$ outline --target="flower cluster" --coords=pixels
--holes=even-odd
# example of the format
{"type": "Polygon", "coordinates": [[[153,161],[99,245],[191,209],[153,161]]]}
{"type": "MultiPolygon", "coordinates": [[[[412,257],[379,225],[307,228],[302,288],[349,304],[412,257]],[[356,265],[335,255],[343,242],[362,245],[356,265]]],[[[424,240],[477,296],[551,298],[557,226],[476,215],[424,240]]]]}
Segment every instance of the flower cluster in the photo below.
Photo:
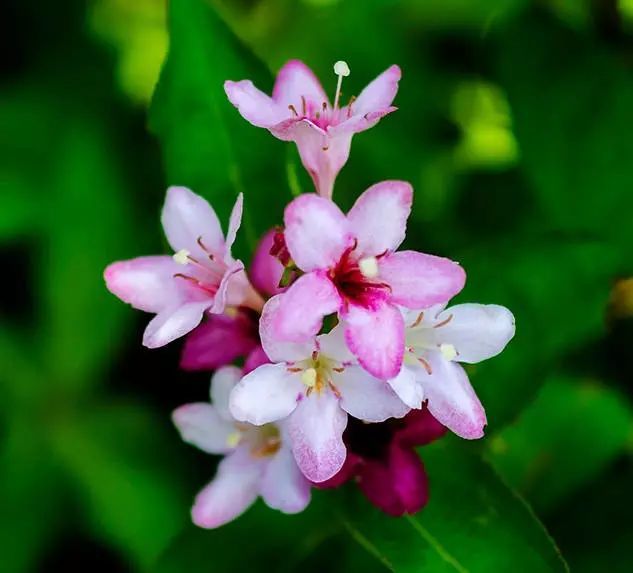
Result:
{"type": "Polygon", "coordinates": [[[413,448],[436,439],[448,429],[468,440],[482,437],[487,416],[460,363],[475,363],[499,354],[514,334],[514,318],[508,309],[494,305],[466,304],[446,305],[464,286],[466,274],[458,262],[411,250],[400,250],[413,202],[413,187],[402,181],[382,181],[365,190],[346,214],[331,200],[336,176],[348,158],[353,134],[368,129],[391,111],[401,73],[396,65],[386,70],[345,106],[339,104],[342,79],[350,73],[344,61],[335,64],[338,83],[333,105],[313,73],[301,62],[291,61],[281,69],[270,98],[247,80],[224,83],[227,96],[246,120],[283,140],[296,142],[303,164],[314,181],[316,192],[298,196],[285,208],[282,227],[264,235],[248,269],[230,253],[242,216],[242,195],[237,198],[225,237],[213,208],[203,199],[182,186],[168,189],[161,222],[174,256],[143,257],[110,265],[104,273],[109,290],[134,307],[156,315],[146,327],[143,344],[156,349],[187,334],[180,365],[187,370],[215,370],[211,385],[211,403],[188,404],[174,411],[173,420],[184,440],[208,453],[225,456],[212,482],[197,496],[192,513],[194,522],[201,527],[214,528],[240,515],[259,495],[271,507],[287,513],[302,511],[310,501],[310,487],[336,487],[353,477],[370,501],[391,515],[417,512],[428,500],[425,469],[413,448]],[[243,359],[241,369],[231,364],[237,359],[243,359]]]}

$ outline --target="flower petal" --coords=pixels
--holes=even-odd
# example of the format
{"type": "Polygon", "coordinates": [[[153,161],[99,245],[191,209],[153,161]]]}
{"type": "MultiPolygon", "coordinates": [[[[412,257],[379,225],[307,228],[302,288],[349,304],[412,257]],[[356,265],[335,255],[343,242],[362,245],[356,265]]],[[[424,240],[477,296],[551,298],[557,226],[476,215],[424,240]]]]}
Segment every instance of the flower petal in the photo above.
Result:
{"type": "Polygon", "coordinates": [[[169,256],[149,256],[113,263],[105,269],[104,276],[108,290],[125,302],[130,304],[135,308],[148,312],[157,313],[171,306],[181,298],[177,282],[173,279],[174,274],[181,272],[181,267],[169,256]]]}
{"type": "Polygon", "coordinates": [[[364,461],[362,457],[350,450],[349,449],[344,463],[340,470],[331,478],[315,485],[320,489],[338,488],[346,482],[357,475],[359,468],[363,466],[364,461]]]}
{"type": "Polygon", "coordinates": [[[316,348],[315,342],[312,338],[299,342],[287,342],[280,338],[277,324],[279,311],[282,304],[285,304],[285,295],[276,295],[269,300],[265,305],[263,309],[259,327],[260,331],[261,344],[266,354],[273,363],[282,362],[290,363],[308,358],[316,348]]]}
{"type": "Polygon", "coordinates": [[[277,231],[272,229],[266,233],[259,243],[253,256],[252,262],[248,273],[253,286],[261,293],[268,296],[272,296],[281,292],[279,285],[284,270],[283,266],[278,259],[270,254],[274,237],[277,231]]]}
{"type": "Polygon", "coordinates": [[[424,391],[422,386],[418,381],[417,366],[409,365],[405,363],[396,377],[389,380],[388,382],[392,389],[405,404],[411,408],[416,409],[421,409],[424,398],[424,391]]]}
{"type": "Polygon", "coordinates": [[[319,109],[323,102],[328,102],[328,99],[320,83],[312,71],[302,62],[298,60],[291,60],[282,67],[277,76],[273,90],[272,98],[276,102],[287,108],[288,105],[294,105],[299,114],[302,110],[302,103],[301,96],[305,98],[307,104],[311,104],[319,109]]]}
{"type": "Polygon", "coordinates": [[[225,245],[225,250],[224,259],[225,263],[230,264],[232,261],[231,250],[236,238],[237,233],[240,227],[243,213],[243,194],[239,193],[230,216],[225,245]]]}
{"type": "Polygon", "coordinates": [[[252,289],[245,272],[243,263],[239,260],[231,263],[226,269],[218,285],[218,289],[213,298],[213,303],[209,311],[214,314],[223,314],[227,305],[238,306],[247,300],[252,289]]]}
{"type": "Polygon", "coordinates": [[[327,357],[343,364],[349,364],[356,363],[355,357],[348,348],[345,338],[345,329],[342,323],[339,322],[330,332],[317,337],[318,351],[327,357]]]}
{"type": "Polygon", "coordinates": [[[426,308],[438,303],[444,302],[451,298],[463,288],[466,276],[462,267],[449,259],[421,253],[414,251],[400,251],[379,259],[379,277],[392,288],[392,302],[410,308],[426,308]]]}
{"type": "Polygon", "coordinates": [[[224,238],[219,220],[211,205],[202,197],[183,187],[169,187],[161,217],[163,228],[168,241],[175,252],[185,249],[194,257],[200,260],[206,260],[208,253],[200,246],[199,241],[212,253],[224,255],[224,238]]]}
{"type": "Polygon", "coordinates": [[[296,373],[289,373],[285,364],[281,364],[264,364],[242,378],[235,387],[231,394],[229,404],[230,412],[235,419],[257,425],[261,425],[283,419],[290,415],[297,406],[297,396],[304,389],[296,373]]]}
{"type": "Polygon", "coordinates": [[[242,117],[255,126],[260,127],[269,128],[289,116],[289,110],[276,102],[270,97],[255,87],[251,80],[244,80],[235,82],[229,80],[224,83],[224,90],[229,100],[238,110],[242,117]]]}
{"type": "Polygon", "coordinates": [[[299,469],[290,448],[282,445],[280,449],[270,460],[265,470],[261,483],[261,495],[268,506],[288,514],[299,513],[308,506],[310,499],[310,484],[299,469]]]}
{"type": "Polygon", "coordinates": [[[149,348],[157,348],[163,346],[188,333],[196,327],[200,322],[206,309],[212,304],[212,300],[198,302],[191,302],[183,304],[174,308],[165,309],[155,316],[146,327],[143,338],[143,345],[149,348]]]}
{"type": "Polygon", "coordinates": [[[212,454],[224,454],[234,449],[229,444],[229,436],[236,431],[233,424],[225,419],[215,407],[207,403],[193,403],[181,406],[172,413],[172,419],[183,440],[203,451],[212,454]]]}
{"type": "Polygon", "coordinates": [[[352,237],[349,232],[347,219],[337,206],[330,200],[311,194],[303,194],[295,199],[286,207],[284,216],[286,244],[293,260],[302,271],[309,272],[316,269],[328,269],[336,264],[345,250],[352,244],[352,237]]]}
{"type": "Polygon", "coordinates": [[[466,439],[474,439],[481,438],[484,433],[483,429],[487,423],[485,411],[473,389],[463,368],[458,364],[444,359],[439,352],[430,352],[427,357],[432,370],[431,376],[424,370],[420,370],[420,380],[424,388],[430,413],[442,424],[459,436],[466,439]]]}
{"type": "Polygon", "coordinates": [[[238,312],[237,316],[231,317],[226,315],[214,314],[208,315],[206,321],[195,329],[187,337],[183,349],[180,362],[180,367],[185,370],[194,371],[211,371],[233,362],[236,358],[248,355],[259,343],[255,321],[243,312],[238,312]]]}
{"type": "Polygon", "coordinates": [[[362,254],[374,256],[396,250],[405,238],[407,220],[411,211],[413,196],[413,189],[409,183],[401,181],[385,181],[374,185],[365,191],[357,200],[347,216],[353,233],[358,241],[357,251],[362,254]]]}
{"type": "MultiPolygon", "coordinates": [[[[397,110],[397,107],[391,106],[378,110],[369,112],[363,115],[353,115],[347,119],[336,125],[328,127],[328,135],[332,138],[340,138],[346,136],[350,137],[352,135],[367,130],[374,126],[385,116],[397,110]]],[[[340,112],[344,114],[346,108],[340,112]]]]}
{"type": "Polygon", "coordinates": [[[215,528],[224,524],[236,518],[249,508],[258,496],[261,477],[265,466],[265,460],[253,458],[246,448],[240,448],[227,457],[219,464],[217,473],[213,481],[200,492],[196,498],[192,511],[192,519],[197,526],[208,529],[215,528]]]}
{"type": "Polygon", "coordinates": [[[220,417],[232,423],[234,420],[229,408],[230,394],[242,377],[242,371],[237,366],[225,366],[216,371],[211,380],[210,395],[211,401],[215,409],[220,417]]]}
{"type": "Polygon", "coordinates": [[[376,377],[382,380],[387,380],[396,377],[401,368],[404,351],[404,323],[400,311],[394,306],[383,302],[377,309],[368,309],[355,305],[350,304],[343,316],[345,323],[345,336],[349,348],[358,359],[362,367],[376,377]]]}
{"type": "Polygon", "coordinates": [[[355,100],[352,106],[353,115],[362,115],[390,107],[398,91],[398,84],[401,78],[401,71],[398,65],[392,65],[366,86],[355,100]]]}
{"type": "Polygon", "coordinates": [[[300,401],[295,411],[289,419],[288,428],[294,456],[300,469],[309,480],[317,483],[327,480],[333,476],[341,469],[346,457],[346,449],[341,436],[347,424],[347,414],[340,408],[338,400],[332,392],[326,390],[320,394],[315,392],[300,401]]]}
{"type": "Polygon", "coordinates": [[[346,367],[345,372],[333,374],[333,382],[341,394],[340,407],[355,418],[368,422],[382,422],[390,418],[401,418],[407,414],[410,409],[395,393],[387,382],[375,378],[358,366],[346,367]]]}
{"type": "Polygon", "coordinates": [[[497,355],[501,352],[513,337],[515,332],[515,322],[514,317],[508,309],[498,305],[460,304],[449,308],[440,313],[436,319],[440,322],[447,319],[452,315],[452,319],[445,325],[437,329],[436,337],[442,341],[453,345],[457,351],[456,361],[468,363],[476,363],[497,355]]]}
{"type": "Polygon", "coordinates": [[[284,293],[280,295],[274,313],[271,318],[270,329],[264,348],[268,351],[271,339],[299,342],[311,339],[318,333],[322,325],[323,317],[338,310],[341,303],[340,295],[330,279],[323,274],[316,272],[312,272],[302,276],[284,293]]]}

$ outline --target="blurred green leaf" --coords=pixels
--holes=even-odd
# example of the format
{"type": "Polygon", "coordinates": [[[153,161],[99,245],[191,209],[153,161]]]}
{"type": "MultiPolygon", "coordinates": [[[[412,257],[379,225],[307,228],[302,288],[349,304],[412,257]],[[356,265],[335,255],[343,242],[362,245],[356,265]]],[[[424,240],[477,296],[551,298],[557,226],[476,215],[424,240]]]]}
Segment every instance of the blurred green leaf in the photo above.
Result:
{"type": "Polygon", "coordinates": [[[598,475],[605,466],[624,451],[633,436],[633,415],[623,396],[604,386],[576,379],[552,378],[541,389],[536,399],[523,413],[516,423],[494,436],[490,444],[490,460],[505,479],[541,511],[547,511],[598,475]]]}
{"type": "Polygon", "coordinates": [[[177,455],[169,446],[171,437],[162,430],[168,423],[158,421],[138,404],[110,404],[94,409],[87,408],[79,415],[60,420],[53,439],[56,451],[82,496],[84,509],[95,536],[100,536],[127,553],[131,561],[145,570],[166,547],[188,518],[189,503],[172,471],[177,465],[177,455]]]}
{"type": "Polygon", "coordinates": [[[511,571],[519,573],[566,571],[566,566],[552,540],[523,500],[505,486],[489,465],[476,457],[464,454],[454,441],[445,439],[423,449],[423,456],[429,477],[431,498],[427,507],[417,515],[398,518],[388,517],[372,506],[355,490],[350,490],[342,514],[352,537],[384,563],[391,571],[402,572],[415,571],[489,573],[493,571],[511,571]]]}
{"type": "Polygon", "coordinates": [[[567,29],[552,17],[536,11],[505,31],[499,50],[499,70],[502,83],[507,92],[514,117],[516,134],[523,158],[524,169],[533,184],[545,216],[541,223],[552,229],[629,241],[633,235],[630,215],[633,205],[632,183],[633,148],[630,144],[630,126],[633,121],[633,75],[624,53],[600,43],[599,38],[567,29]]]}
{"type": "Polygon", "coordinates": [[[223,222],[227,221],[237,193],[245,192],[245,218],[243,231],[252,248],[259,234],[281,221],[283,206],[290,196],[286,181],[284,145],[266,131],[249,125],[228,100],[222,87],[225,80],[251,79],[261,90],[270,91],[272,79],[266,68],[242,45],[208,4],[202,0],[182,0],[169,3],[170,49],[151,108],[151,127],[161,140],[169,184],[185,185],[210,200],[223,222]]]}

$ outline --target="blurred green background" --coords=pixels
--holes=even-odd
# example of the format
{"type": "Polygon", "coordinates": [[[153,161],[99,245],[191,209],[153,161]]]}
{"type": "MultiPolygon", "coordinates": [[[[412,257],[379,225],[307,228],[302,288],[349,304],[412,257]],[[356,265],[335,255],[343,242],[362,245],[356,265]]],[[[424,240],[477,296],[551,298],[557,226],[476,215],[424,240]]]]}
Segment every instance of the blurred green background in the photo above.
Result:
{"type": "Polygon", "coordinates": [[[3,275],[0,314],[0,571],[10,573],[75,570],[96,572],[177,571],[565,571],[558,549],[573,571],[633,571],[633,421],[632,410],[633,272],[633,4],[631,0],[176,0],[109,0],[49,2],[6,0],[0,20],[0,257],[3,275]],[[351,157],[339,178],[334,198],[346,209],[368,185],[386,178],[409,179],[417,190],[407,241],[418,249],[459,259],[469,275],[461,301],[506,304],[517,317],[517,336],[503,355],[468,371],[488,412],[487,438],[469,444],[450,437],[422,451],[431,481],[431,503],[417,518],[383,518],[350,490],[319,495],[307,513],[290,519],[258,506],[237,522],[215,532],[194,531],[187,516],[193,496],[212,475],[217,461],[179,442],[168,415],[175,406],[207,397],[208,377],[178,371],[179,343],[154,352],[140,347],[141,333],[148,318],[119,302],[103,287],[102,270],[111,261],[165,250],[158,217],[167,184],[185,184],[209,198],[225,221],[237,191],[245,191],[247,213],[238,248],[246,261],[259,233],[280,222],[284,202],[310,186],[293,148],[248,125],[224,99],[222,81],[250,78],[269,91],[275,71],[290,57],[306,60],[331,93],[336,85],[331,63],[345,58],[353,72],[343,86],[348,97],[393,62],[403,69],[397,112],[354,140],[351,157]],[[149,105],[168,49],[170,53],[154,101],[149,105]]]}

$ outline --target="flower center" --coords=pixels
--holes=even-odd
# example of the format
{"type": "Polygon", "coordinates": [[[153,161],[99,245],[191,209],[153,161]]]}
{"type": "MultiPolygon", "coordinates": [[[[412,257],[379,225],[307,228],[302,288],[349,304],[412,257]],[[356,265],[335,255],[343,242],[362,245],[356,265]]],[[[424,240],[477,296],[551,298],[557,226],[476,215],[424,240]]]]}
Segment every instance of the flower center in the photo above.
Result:
{"type": "Polygon", "coordinates": [[[453,318],[452,314],[440,321],[433,323],[424,323],[424,312],[421,312],[413,324],[408,327],[406,331],[405,350],[406,350],[404,360],[411,364],[419,363],[424,367],[428,374],[432,374],[431,366],[426,358],[426,354],[430,351],[439,351],[445,360],[451,361],[455,359],[459,354],[454,345],[442,341],[441,328],[451,322],[453,318]]]}
{"type": "Polygon", "coordinates": [[[301,373],[299,378],[306,388],[305,395],[308,396],[313,392],[320,394],[329,388],[336,396],[340,397],[340,394],[333,382],[333,372],[344,372],[344,367],[338,362],[315,351],[311,357],[296,364],[297,365],[288,369],[291,372],[301,373]]]}
{"type": "Polygon", "coordinates": [[[185,280],[193,287],[207,294],[215,295],[225,272],[227,268],[226,264],[222,260],[218,260],[214,254],[207,248],[202,240],[202,237],[198,237],[197,242],[200,247],[205,254],[205,259],[199,260],[192,256],[188,250],[182,249],[173,255],[173,260],[182,266],[188,272],[178,273],[174,274],[174,278],[185,280]]]}
{"type": "Polygon", "coordinates": [[[256,426],[246,425],[240,426],[241,430],[240,442],[244,442],[248,445],[251,453],[254,457],[259,458],[268,457],[273,455],[278,452],[281,446],[281,436],[277,425],[271,423],[261,426],[256,426]]]}

